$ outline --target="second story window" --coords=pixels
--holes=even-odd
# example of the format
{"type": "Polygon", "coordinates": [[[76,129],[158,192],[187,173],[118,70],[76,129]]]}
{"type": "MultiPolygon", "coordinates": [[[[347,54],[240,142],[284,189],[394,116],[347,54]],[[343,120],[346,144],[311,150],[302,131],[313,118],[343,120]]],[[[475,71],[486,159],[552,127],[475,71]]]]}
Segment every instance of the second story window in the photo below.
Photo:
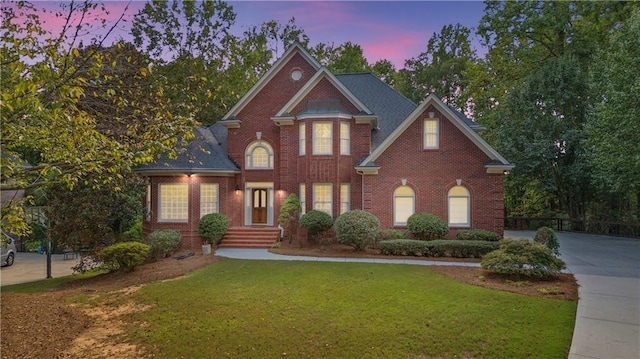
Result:
{"type": "Polygon", "coordinates": [[[248,146],[245,152],[246,162],[246,169],[273,169],[274,162],[273,157],[273,150],[271,146],[267,143],[263,141],[255,141],[248,146]]]}
{"type": "Polygon", "coordinates": [[[423,132],[424,130],[423,149],[435,149],[439,148],[439,124],[438,119],[425,119],[424,122],[424,127],[423,132]]]}
{"type": "Polygon", "coordinates": [[[332,148],[333,131],[333,127],[331,122],[313,122],[313,155],[330,155],[333,153],[332,148]]]}
{"type": "Polygon", "coordinates": [[[350,155],[350,124],[346,122],[341,122],[340,125],[340,154],[343,155],[350,155]]]}

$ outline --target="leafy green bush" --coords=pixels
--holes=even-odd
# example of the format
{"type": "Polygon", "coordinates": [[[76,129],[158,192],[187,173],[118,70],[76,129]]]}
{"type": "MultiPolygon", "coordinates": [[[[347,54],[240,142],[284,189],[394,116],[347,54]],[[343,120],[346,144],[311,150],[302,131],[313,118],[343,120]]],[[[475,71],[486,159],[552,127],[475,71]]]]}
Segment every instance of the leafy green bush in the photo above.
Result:
{"type": "Polygon", "coordinates": [[[434,240],[444,238],[449,231],[447,223],[442,219],[430,213],[415,213],[408,218],[407,227],[410,233],[412,233],[415,238],[419,240],[434,240]]]}
{"type": "Polygon", "coordinates": [[[299,222],[300,226],[307,229],[309,237],[312,241],[317,241],[320,234],[321,234],[333,226],[333,219],[330,215],[325,212],[317,210],[312,210],[301,217],[299,222]]]}
{"type": "Polygon", "coordinates": [[[502,238],[499,234],[488,230],[480,229],[470,229],[466,230],[459,230],[456,234],[456,240],[469,240],[486,241],[490,241],[497,242],[502,238]]]}
{"type": "Polygon", "coordinates": [[[291,243],[293,235],[293,229],[299,219],[299,216],[301,208],[299,199],[297,195],[292,193],[287,197],[282,206],[278,217],[278,221],[288,235],[289,243],[291,243]]]}
{"type": "Polygon", "coordinates": [[[538,228],[534,237],[534,241],[541,244],[545,245],[547,247],[557,256],[560,254],[559,249],[559,243],[557,237],[554,230],[548,227],[543,226],[543,227],[538,228]]]}
{"type": "Polygon", "coordinates": [[[367,248],[375,243],[378,234],[379,222],[377,218],[371,213],[361,210],[353,210],[342,214],[336,220],[334,224],[337,239],[339,243],[351,246],[357,251],[363,251],[367,248]]]}
{"type": "Polygon", "coordinates": [[[124,232],[124,236],[126,240],[131,241],[142,241],[143,239],[143,228],[142,221],[137,221],[130,229],[124,232]]]}
{"type": "Polygon", "coordinates": [[[390,255],[422,256],[427,257],[442,257],[446,256],[460,258],[481,258],[485,255],[495,250],[499,247],[499,243],[495,242],[481,241],[442,240],[426,241],[404,239],[390,240],[382,241],[377,245],[381,254],[390,255]]]}
{"type": "Polygon", "coordinates": [[[105,267],[112,271],[118,271],[129,272],[133,271],[135,267],[143,263],[147,257],[150,247],[146,244],[138,242],[120,242],[106,247],[99,253],[99,257],[103,262],[105,267]]]}
{"type": "Polygon", "coordinates": [[[219,244],[222,238],[227,231],[229,226],[229,221],[227,217],[223,214],[219,213],[211,213],[205,215],[200,219],[199,223],[198,232],[200,236],[204,238],[206,243],[210,241],[215,245],[219,244]]]}
{"type": "Polygon", "coordinates": [[[160,259],[168,257],[178,248],[179,243],[182,238],[179,231],[166,229],[152,232],[147,238],[147,242],[150,247],[149,254],[148,256],[150,261],[154,262],[160,259]]]}
{"type": "Polygon", "coordinates": [[[565,263],[554,255],[549,248],[539,243],[526,239],[504,239],[500,241],[500,248],[484,256],[481,264],[484,269],[501,274],[512,275],[519,275],[527,277],[540,278],[552,277],[558,274],[561,270],[565,268],[565,263]]]}
{"type": "Polygon", "coordinates": [[[379,230],[377,238],[379,243],[379,241],[383,241],[395,239],[407,239],[406,233],[404,231],[395,229],[381,229],[383,230],[379,230]]]}

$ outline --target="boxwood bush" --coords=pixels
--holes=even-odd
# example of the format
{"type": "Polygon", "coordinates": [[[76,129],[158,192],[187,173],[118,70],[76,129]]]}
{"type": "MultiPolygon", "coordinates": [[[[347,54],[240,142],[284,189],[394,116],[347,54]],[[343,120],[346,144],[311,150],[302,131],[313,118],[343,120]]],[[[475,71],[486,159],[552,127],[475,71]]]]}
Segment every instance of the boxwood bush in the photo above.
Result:
{"type": "Polygon", "coordinates": [[[497,242],[502,238],[499,234],[488,230],[480,229],[470,229],[466,230],[459,230],[456,234],[456,240],[469,240],[488,241],[492,241],[497,242]]]}
{"type": "Polygon", "coordinates": [[[312,241],[316,241],[319,239],[319,235],[326,231],[333,226],[333,219],[330,215],[325,212],[317,210],[311,210],[305,214],[300,218],[299,225],[302,227],[307,229],[308,236],[312,241]]]}
{"type": "Polygon", "coordinates": [[[159,261],[157,260],[168,257],[177,249],[182,238],[180,232],[174,230],[166,229],[152,232],[147,238],[147,243],[150,247],[148,257],[151,262],[159,261]]]}
{"type": "Polygon", "coordinates": [[[135,267],[141,264],[146,260],[149,250],[149,245],[143,243],[132,241],[127,242],[120,242],[106,247],[99,252],[99,259],[102,260],[104,267],[111,271],[118,271],[129,272],[133,271],[135,267]]]}
{"type": "Polygon", "coordinates": [[[542,278],[553,277],[566,267],[564,262],[555,256],[549,248],[539,243],[526,239],[503,239],[500,243],[500,248],[484,256],[481,264],[484,269],[501,274],[510,275],[517,275],[535,278],[542,278]]]}
{"type": "Polygon", "coordinates": [[[449,231],[447,223],[442,219],[430,213],[415,213],[408,218],[407,225],[408,230],[417,240],[434,240],[444,238],[449,231]]]}
{"type": "Polygon", "coordinates": [[[374,244],[378,235],[379,221],[374,215],[366,211],[360,210],[353,210],[344,213],[337,218],[334,224],[334,228],[338,242],[353,247],[355,251],[363,251],[374,244]]]}
{"type": "Polygon", "coordinates": [[[407,239],[407,236],[405,232],[401,230],[395,229],[381,229],[383,230],[379,230],[377,240],[378,238],[378,242],[380,241],[396,239],[407,239]]]}
{"type": "Polygon", "coordinates": [[[546,246],[557,256],[560,254],[559,249],[559,243],[555,231],[551,228],[544,226],[539,228],[538,228],[534,237],[534,241],[538,243],[542,244],[546,246]]]}
{"type": "Polygon", "coordinates": [[[426,241],[404,239],[390,240],[382,241],[377,245],[381,254],[390,255],[437,257],[442,257],[446,256],[460,258],[481,258],[488,253],[498,249],[499,243],[495,242],[481,241],[442,240],[426,241]]]}
{"type": "Polygon", "coordinates": [[[218,245],[227,231],[229,226],[229,222],[228,218],[224,214],[218,213],[212,213],[204,215],[200,220],[198,228],[198,232],[201,237],[204,238],[206,243],[210,242],[215,245],[218,245]]]}

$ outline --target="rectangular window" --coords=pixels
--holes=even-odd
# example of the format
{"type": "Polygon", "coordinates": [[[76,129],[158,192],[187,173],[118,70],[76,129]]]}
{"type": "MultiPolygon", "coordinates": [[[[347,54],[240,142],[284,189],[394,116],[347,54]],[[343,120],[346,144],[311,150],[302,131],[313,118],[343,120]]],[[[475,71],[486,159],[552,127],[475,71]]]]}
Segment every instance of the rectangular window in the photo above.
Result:
{"type": "Polygon", "coordinates": [[[350,155],[350,124],[346,122],[341,122],[340,125],[340,154],[343,155],[350,155]]]}
{"type": "Polygon", "coordinates": [[[423,141],[424,145],[423,149],[437,149],[439,146],[439,123],[437,119],[426,119],[424,122],[424,139],[423,141]]]}
{"type": "Polygon", "coordinates": [[[299,155],[303,157],[306,153],[306,140],[305,142],[306,136],[306,125],[302,122],[299,126],[299,155]]]}
{"type": "Polygon", "coordinates": [[[330,122],[313,122],[313,155],[331,155],[332,153],[333,124],[330,122]]]}
{"type": "Polygon", "coordinates": [[[152,191],[151,184],[147,185],[146,199],[145,216],[145,220],[150,222],[151,218],[151,199],[152,191]]]}
{"type": "Polygon", "coordinates": [[[449,197],[449,225],[452,226],[465,227],[470,225],[469,216],[469,197],[449,197]]]}
{"type": "Polygon", "coordinates": [[[323,211],[327,213],[332,216],[332,184],[313,184],[313,209],[323,211]]]}
{"type": "Polygon", "coordinates": [[[188,219],[188,184],[160,184],[159,189],[159,212],[158,221],[163,222],[186,222],[188,219]]]}
{"type": "Polygon", "coordinates": [[[218,213],[219,209],[218,188],[219,188],[218,184],[212,184],[204,183],[200,185],[200,215],[201,219],[204,215],[211,213],[218,213]]]}
{"type": "Polygon", "coordinates": [[[302,182],[299,186],[299,199],[301,208],[300,215],[302,215],[306,213],[306,185],[302,182]]]}
{"type": "Polygon", "coordinates": [[[350,184],[341,184],[340,187],[340,214],[350,211],[350,184]]]}

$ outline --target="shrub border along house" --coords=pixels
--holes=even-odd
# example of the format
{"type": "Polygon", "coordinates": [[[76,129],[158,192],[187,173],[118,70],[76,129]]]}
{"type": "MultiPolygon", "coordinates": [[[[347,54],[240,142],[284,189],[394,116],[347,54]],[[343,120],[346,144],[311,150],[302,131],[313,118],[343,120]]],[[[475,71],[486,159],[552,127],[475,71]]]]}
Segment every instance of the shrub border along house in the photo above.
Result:
{"type": "Polygon", "coordinates": [[[440,240],[426,241],[406,239],[398,239],[394,240],[389,240],[381,241],[378,245],[380,253],[386,255],[412,256],[435,257],[443,257],[447,256],[455,258],[481,258],[487,254],[498,249],[500,245],[498,242],[467,240],[440,240]]]}

